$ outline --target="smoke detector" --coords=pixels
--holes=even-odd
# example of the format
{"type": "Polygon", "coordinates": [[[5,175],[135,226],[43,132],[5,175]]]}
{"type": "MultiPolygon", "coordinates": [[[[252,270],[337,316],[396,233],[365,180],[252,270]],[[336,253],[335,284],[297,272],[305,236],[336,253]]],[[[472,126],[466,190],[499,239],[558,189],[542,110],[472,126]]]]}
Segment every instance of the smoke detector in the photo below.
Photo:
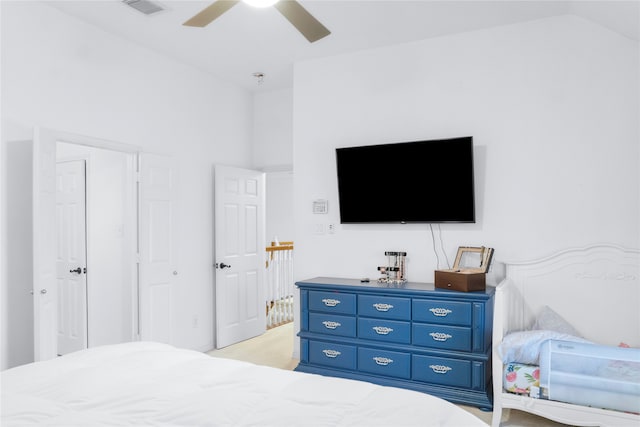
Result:
{"type": "Polygon", "coordinates": [[[253,77],[256,78],[258,85],[261,85],[264,81],[265,74],[261,72],[255,72],[254,74],[253,72],[253,77]]]}

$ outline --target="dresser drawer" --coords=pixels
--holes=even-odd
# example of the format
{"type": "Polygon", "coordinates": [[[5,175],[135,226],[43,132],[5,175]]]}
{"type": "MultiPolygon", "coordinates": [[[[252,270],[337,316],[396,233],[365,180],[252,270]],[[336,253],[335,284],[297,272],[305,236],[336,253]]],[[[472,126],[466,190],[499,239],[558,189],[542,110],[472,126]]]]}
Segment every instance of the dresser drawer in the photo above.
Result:
{"type": "Polygon", "coordinates": [[[409,322],[405,322],[379,319],[359,318],[358,321],[358,337],[361,338],[387,342],[396,343],[409,344],[411,341],[411,327],[409,322]]]}
{"type": "Polygon", "coordinates": [[[309,330],[312,332],[349,337],[356,337],[356,321],[355,317],[337,315],[333,315],[322,313],[309,313],[309,330]]]}
{"type": "Polygon", "coordinates": [[[410,298],[404,298],[368,295],[358,295],[358,314],[361,316],[400,320],[411,320],[411,302],[410,298]]]}
{"type": "Polygon", "coordinates": [[[414,299],[412,307],[413,311],[413,320],[418,321],[423,321],[428,323],[432,323],[456,325],[471,325],[472,313],[471,303],[465,302],[447,301],[443,301],[423,299],[414,299]]]}
{"type": "Polygon", "coordinates": [[[408,379],[410,378],[411,359],[410,354],[406,353],[359,347],[358,350],[358,370],[375,374],[408,379]]]}
{"type": "Polygon", "coordinates": [[[312,311],[319,311],[328,313],[347,314],[356,315],[356,295],[352,294],[336,292],[309,291],[309,309],[312,311]]]}
{"type": "Polygon", "coordinates": [[[450,350],[471,351],[472,337],[470,328],[452,326],[425,324],[419,324],[413,323],[412,335],[413,344],[433,348],[450,350]]]}
{"type": "Polygon", "coordinates": [[[355,346],[346,345],[320,341],[315,341],[311,340],[309,343],[309,363],[337,368],[350,369],[356,369],[356,359],[357,351],[355,346]]]}
{"type": "Polygon", "coordinates": [[[471,361],[465,360],[417,355],[413,355],[412,362],[412,379],[437,384],[469,388],[471,387],[471,361]]]}

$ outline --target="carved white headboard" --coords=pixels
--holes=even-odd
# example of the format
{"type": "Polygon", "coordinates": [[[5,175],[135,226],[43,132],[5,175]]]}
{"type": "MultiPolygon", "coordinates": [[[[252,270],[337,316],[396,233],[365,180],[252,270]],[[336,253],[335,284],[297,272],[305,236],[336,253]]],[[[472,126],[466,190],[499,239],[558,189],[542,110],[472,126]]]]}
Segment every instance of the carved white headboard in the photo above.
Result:
{"type": "Polygon", "coordinates": [[[548,305],[566,319],[586,338],[594,342],[609,345],[618,345],[621,341],[635,347],[640,347],[640,249],[627,249],[613,245],[596,245],[587,247],[565,250],[545,258],[527,262],[506,263],[506,280],[497,287],[496,312],[494,327],[494,345],[506,332],[525,329],[531,325],[535,316],[544,305],[548,305]]]}

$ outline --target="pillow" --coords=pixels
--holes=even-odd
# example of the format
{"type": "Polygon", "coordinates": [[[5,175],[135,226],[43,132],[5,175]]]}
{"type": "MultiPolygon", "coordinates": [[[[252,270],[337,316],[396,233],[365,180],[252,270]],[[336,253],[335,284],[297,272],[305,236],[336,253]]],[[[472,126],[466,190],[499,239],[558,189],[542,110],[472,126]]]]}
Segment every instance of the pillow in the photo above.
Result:
{"type": "Polygon", "coordinates": [[[576,342],[590,343],[591,342],[580,337],[549,330],[531,330],[529,331],[520,331],[507,334],[499,345],[497,351],[501,359],[504,363],[508,363],[512,362],[533,365],[539,365],[540,348],[543,342],[552,339],[576,342]]]}
{"type": "Polygon", "coordinates": [[[548,306],[544,306],[541,310],[537,317],[532,328],[534,330],[544,330],[553,331],[577,337],[582,337],[582,335],[568,322],[560,315],[548,306]]]}

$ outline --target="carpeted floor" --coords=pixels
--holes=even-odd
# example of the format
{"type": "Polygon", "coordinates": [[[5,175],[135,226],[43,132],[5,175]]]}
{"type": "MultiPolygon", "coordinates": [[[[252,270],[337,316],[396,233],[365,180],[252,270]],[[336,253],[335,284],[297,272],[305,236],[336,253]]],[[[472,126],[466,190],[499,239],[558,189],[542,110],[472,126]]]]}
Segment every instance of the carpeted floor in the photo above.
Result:
{"type": "MultiPolygon", "coordinates": [[[[271,366],[278,368],[292,370],[297,366],[298,360],[292,358],[294,337],[293,323],[289,323],[269,330],[265,334],[222,349],[211,351],[207,353],[212,356],[246,361],[261,365],[271,366]]],[[[505,410],[502,417],[501,426],[506,427],[556,427],[565,425],[530,414],[514,410],[505,410]]],[[[482,411],[474,407],[458,405],[462,408],[472,413],[487,423],[491,424],[492,413],[482,411]]]]}

